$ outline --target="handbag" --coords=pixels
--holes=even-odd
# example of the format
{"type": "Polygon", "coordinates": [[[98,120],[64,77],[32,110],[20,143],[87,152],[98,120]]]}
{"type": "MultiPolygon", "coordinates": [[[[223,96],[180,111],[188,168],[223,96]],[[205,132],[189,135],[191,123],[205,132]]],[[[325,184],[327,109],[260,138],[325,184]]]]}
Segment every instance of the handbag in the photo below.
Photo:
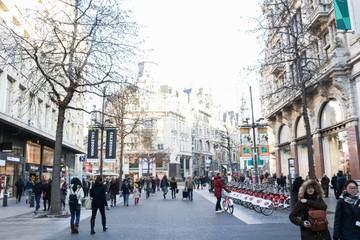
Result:
{"type": "Polygon", "coordinates": [[[319,232],[323,231],[327,229],[328,222],[326,216],[326,211],[323,210],[309,209],[308,213],[309,219],[308,219],[311,225],[310,228],[311,231],[315,232],[319,232]]]}

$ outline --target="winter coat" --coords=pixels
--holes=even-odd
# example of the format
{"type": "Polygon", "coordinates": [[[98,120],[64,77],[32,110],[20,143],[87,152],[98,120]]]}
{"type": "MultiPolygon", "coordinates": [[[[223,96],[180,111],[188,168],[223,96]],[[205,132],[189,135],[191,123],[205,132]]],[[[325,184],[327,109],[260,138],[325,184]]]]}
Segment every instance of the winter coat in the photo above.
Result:
{"type": "Polygon", "coordinates": [[[42,186],[41,182],[37,182],[37,184],[36,182],[33,188],[32,187],[32,192],[36,195],[38,195],[42,193],[42,186]]]}
{"type": "Polygon", "coordinates": [[[216,198],[221,198],[223,186],[223,183],[220,176],[215,176],[214,179],[214,194],[216,198]]]}
{"type": "Polygon", "coordinates": [[[18,192],[22,192],[24,190],[24,186],[25,186],[24,182],[21,178],[17,180],[15,185],[16,185],[17,190],[18,192]]]}
{"type": "Polygon", "coordinates": [[[115,195],[119,193],[118,183],[116,182],[111,182],[109,190],[110,194],[115,195]]]}
{"type": "Polygon", "coordinates": [[[121,190],[122,188],[122,193],[125,194],[130,194],[130,188],[129,184],[124,182],[122,185],[121,190]]]}
{"type": "Polygon", "coordinates": [[[354,203],[350,203],[343,199],[350,195],[344,194],[338,201],[337,203],[335,215],[333,240],[351,240],[360,239],[360,228],[355,225],[356,221],[360,221],[360,199],[357,199],[354,203]]]}
{"type": "Polygon", "coordinates": [[[90,196],[92,199],[92,208],[98,207],[107,206],[106,195],[106,189],[105,185],[101,184],[95,185],[97,184],[94,184],[90,191],[90,196]]]}
{"type": "Polygon", "coordinates": [[[342,191],[343,191],[346,181],[346,177],[343,175],[339,175],[341,176],[337,176],[337,180],[336,189],[339,193],[339,196],[342,191]]]}
{"type": "Polygon", "coordinates": [[[321,184],[323,188],[328,188],[330,181],[330,179],[326,176],[324,176],[321,180],[321,184]]]}
{"type": "Polygon", "coordinates": [[[176,180],[170,180],[170,189],[177,189],[177,184],[176,180]]]}
{"type": "Polygon", "coordinates": [[[194,189],[194,184],[192,180],[186,180],[185,183],[185,188],[188,189],[194,189]]]}
{"type": "Polygon", "coordinates": [[[79,184],[77,187],[76,191],[73,190],[73,186],[75,185],[71,185],[70,189],[69,196],[73,194],[75,194],[77,197],[78,201],[78,205],[81,205],[82,202],[81,202],[84,197],[84,193],[83,189],[79,184]]]}
{"type": "Polygon", "coordinates": [[[67,193],[67,184],[63,184],[60,190],[60,197],[61,201],[65,201],[67,193]]]}
{"type": "Polygon", "coordinates": [[[300,188],[304,181],[302,178],[303,177],[298,177],[296,178],[295,178],[292,188],[292,193],[296,196],[298,195],[299,191],[300,188]]]}
{"type": "Polygon", "coordinates": [[[160,187],[163,188],[168,188],[169,187],[169,183],[168,179],[164,177],[161,181],[160,183],[160,187]]]}
{"type": "Polygon", "coordinates": [[[331,180],[331,183],[332,187],[336,189],[337,177],[338,176],[333,176],[331,180]]]}
{"type": "Polygon", "coordinates": [[[46,200],[50,200],[51,198],[51,184],[49,183],[43,183],[42,186],[43,199],[46,200]]]}
{"type": "Polygon", "coordinates": [[[309,220],[309,211],[311,207],[311,209],[322,210],[326,211],[327,207],[325,203],[322,198],[322,194],[323,192],[321,188],[320,184],[319,184],[313,180],[309,180],[304,182],[300,189],[299,194],[299,200],[292,211],[289,216],[290,221],[294,224],[300,226],[301,236],[301,240],[331,240],[330,234],[328,229],[320,232],[314,232],[304,226],[304,221],[309,220]],[[315,191],[314,195],[308,196],[306,193],[307,186],[310,184],[315,184],[315,191]],[[302,203],[300,200],[303,199],[307,199],[307,203],[302,203]]]}

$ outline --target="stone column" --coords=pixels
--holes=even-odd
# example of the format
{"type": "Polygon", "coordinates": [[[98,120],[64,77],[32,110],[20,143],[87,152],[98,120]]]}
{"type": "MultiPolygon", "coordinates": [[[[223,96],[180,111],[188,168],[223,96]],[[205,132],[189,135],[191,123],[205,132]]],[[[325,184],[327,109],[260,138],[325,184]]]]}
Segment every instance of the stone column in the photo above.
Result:
{"type": "Polygon", "coordinates": [[[293,157],[295,161],[295,173],[298,174],[299,174],[299,166],[297,154],[297,146],[295,141],[293,141],[292,143],[291,141],[290,148],[291,157],[293,157]]]}
{"type": "Polygon", "coordinates": [[[354,179],[359,180],[360,178],[360,168],[359,147],[359,140],[358,127],[357,122],[353,122],[348,126],[346,128],[347,132],[349,156],[349,164],[351,176],[354,179]]]}
{"type": "Polygon", "coordinates": [[[280,149],[278,146],[274,148],[276,161],[276,175],[279,176],[280,176],[281,172],[281,164],[280,153],[280,149]]]}
{"type": "MultiPolygon", "coordinates": [[[[321,134],[318,132],[313,135],[313,142],[314,160],[315,174],[318,179],[322,179],[321,178],[324,172],[324,164],[322,147],[321,140],[321,134]]],[[[310,169],[310,166],[309,167],[310,169]]]]}

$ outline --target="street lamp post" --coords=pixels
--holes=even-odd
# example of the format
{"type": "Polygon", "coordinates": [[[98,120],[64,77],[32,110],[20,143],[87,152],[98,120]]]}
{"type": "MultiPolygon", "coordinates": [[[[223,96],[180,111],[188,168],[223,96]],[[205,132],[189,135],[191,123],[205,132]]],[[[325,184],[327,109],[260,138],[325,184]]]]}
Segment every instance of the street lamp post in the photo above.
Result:
{"type": "Polygon", "coordinates": [[[253,135],[253,156],[254,160],[255,176],[255,183],[257,183],[259,182],[258,177],[259,177],[258,168],[257,154],[258,155],[256,140],[255,128],[257,127],[255,124],[254,114],[253,107],[252,90],[251,86],[249,86],[250,94],[251,109],[252,121],[252,126],[251,124],[253,135]]]}
{"type": "Polygon", "coordinates": [[[105,129],[104,122],[104,113],[105,109],[106,87],[104,87],[103,90],[103,98],[102,107],[101,116],[100,133],[101,142],[100,145],[100,174],[101,180],[103,177],[103,154],[104,136],[104,127],[105,129]]]}

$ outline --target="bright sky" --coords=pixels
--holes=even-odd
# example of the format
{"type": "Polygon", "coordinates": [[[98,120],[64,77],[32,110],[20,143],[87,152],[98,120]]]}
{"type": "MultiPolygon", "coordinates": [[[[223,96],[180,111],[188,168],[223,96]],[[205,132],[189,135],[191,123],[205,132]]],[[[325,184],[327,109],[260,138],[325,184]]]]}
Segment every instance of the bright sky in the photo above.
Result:
{"type": "MultiPolygon", "coordinates": [[[[239,107],[241,96],[249,99],[248,82],[252,85],[254,90],[255,106],[259,109],[258,92],[258,74],[250,73],[243,70],[249,66],[258,65],[260,46],[255,34],[248,32],[254,28],[255,23],[248,19],[259,16],[259,6],[256,0],[135,0],[131,0],[136,18],[139,23],[146,26],[142,32],[146,41],[146,49],[148,49],[147,59],[159,64],[159,81],[175,86],[181,89],[188,87],[210,87],[217,102],[229,107],[239,107]]],[[[258,112],[256,117],[260,117],[258,112]]]]}

